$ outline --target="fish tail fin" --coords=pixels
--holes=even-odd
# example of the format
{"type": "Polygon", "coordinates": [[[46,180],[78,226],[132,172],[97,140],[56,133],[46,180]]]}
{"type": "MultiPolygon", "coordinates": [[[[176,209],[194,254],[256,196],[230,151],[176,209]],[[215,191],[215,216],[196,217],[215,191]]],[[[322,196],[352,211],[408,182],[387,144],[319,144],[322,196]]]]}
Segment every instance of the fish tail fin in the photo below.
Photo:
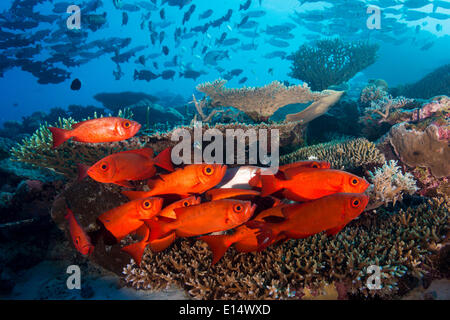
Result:
{"type": "Polygon", "coordinates": [[[256,172],[254,176],[249,180],[249,185],[254,188],[257,187],[261,188],[261,175],[259,171],[257,172],[256,172]]]}
{"type": "Polygon", "coordinates": [[[174,232],[172,232],[172,233],[165,237],[160,239],[155,240],[149,243],[149,246],[152,252],[159,252],[164,250],[167,248],[175,241],[176,237],[176,233],[174,232]]]}
{"type": "Polygon", "coordinates": [[[155,158],[155,164],[160,167],[169,171],[174,171],[174,170],[171,159],[171,150],[170,146],[159,153],[155,158]]]}
{"type": "Polygon", "coordinates": [[[274,175],[270,174],[271,175],[261,175],[260,179],[261,181],[261,188],[262,186],[261,192],[261,196],[264,197],[272,194],[282,189],[283,188],[281,183],[279,179],[277,179],[274,175]]]}
{"type": "Polygon", "coordinates": [[[90,167],[88,165],[84,164],[77,164],[78,176],[78,181],[80,181],[87,177],[88,175],[88,170],[90,167]]]}
{"type": "Polygon", "coordinates": [[[48,127],[48,128],[52,134],[53,145],[53,149],[57,147],[66,141],[70,138],[71,138],[70,131],[70,130],[61,129],[61,128],[52,127],[48,127]]]}
{"type": "Polygon", "coordinates": [[[141,240],[140,242],[134,243],[130,245],[123,247],[121,250],[127,253],[136,261],[139,266],[141,265],[142,258],[145,251],[146,246],[141,240]]]}
{"type": "Polygon", "coordinates": [[[245,224],[248,228],[253,229],[259,229],[259,231],[256,236],[258,245],[258,250],[261,251],[268,247],[269,245],[273,243],[274,239],[278,236],[278,234],[274,233],[272,229],[273,228],[270,228],[269,224],[261,221],[251,220],[252,221],[249,221],[245,224]]]}
{"type": "Polygon", "coordinates": [[[124,190],[126,191],[122,191],[122,194],[127,197],[131,200],[134,200],[147,197],[150,196],[148,192],[144,191],[128,191],[124,190]]]}
{"type": "Polygon", "coordinates": [[[226,241],[227,235],[213,235],[209,236],[204,236],[197,238],[207,243],[213,255],[211,266],[217,263],[224,255],[227,250],[231,244],[232,243],[230,243],[226,241]]]}
{"type": "Polygon", "coordinates": [[[145,221],[146,225],[150,228],[150,233],[148,239],[149,242],[151,242],[155,240],[160,239],[163,234],[163,232],[162,227],[164,225],[160,222],[153,219],[151,219],[145,221]]]}

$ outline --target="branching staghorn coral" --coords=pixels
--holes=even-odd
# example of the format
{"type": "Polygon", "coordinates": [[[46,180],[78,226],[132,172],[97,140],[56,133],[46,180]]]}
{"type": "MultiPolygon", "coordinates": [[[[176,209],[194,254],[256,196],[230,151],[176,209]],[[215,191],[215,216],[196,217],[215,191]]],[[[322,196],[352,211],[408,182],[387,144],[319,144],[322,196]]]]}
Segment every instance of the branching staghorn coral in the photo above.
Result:
{"type": "Polygon", "coordinates": [[[374,172],[370,171],[368,172],[370,181],[373,185],[370,192],[371,196],[370,195],[371,202],[375,202],[378,206],[382,204],[387,205],[391,202],[395,205],[397,201],[401,201],[404,193],[410,194],[411,195],[417,191],[416,183],[413,175],[407,172],[402,174],[401,168],[397,165],[397,161],[392,160],[387,162],[381,167],[374,170],[374,172]]]}
{"type": "MultiPolygon", "coordinates": [[[[67,177],[72,178],[77,176],[77,165],[81,163],[91,165],[103,157],[112,153],[125,150],[139,148],[139,142],[132,142],[128,141],[113,143],[91,144],[68,141],[58,148],[52,149],[52,135],[48,128],[48,124],[44,123],[39,128],[31,137],[23,139],[22,143],[11,148],[12,159],[52,170],[67,177]]],[[[59,118],[55,126],[59,128],[67,129],[71,129],[73,124],[76,123],[72,118],[59,118]]],[[[118,111],[118,117],[128,118],[132,118],[132,114],[129,109],[118,111]]],[[[103,117],[94,114],[93,118],[103,117]]]]}
{"type": "Polygon", "coordinates": [[[338,169],[351,169],[362,166],[372,164],[383,164],[385,160],[384,155],[376,148],[375,144],[364,138],[356,138],[358,139],[341,140],[324,143],[311,146],[303,147],[289,154],[280,157],[280,163],[285,164],[303,160],[314,159],[330,162],[332,167],[338,169]]]}
{"type": "MultiPolygon", "coordinates": [[[[211,107],[223,106],[224,107],[232,106],[246,113],[252,119],[257,122],[266,121],[280,108],[289,104],[304,103],[316,101],[333,94],[337,92],[330,90],[323,93],[319,92],[312,92],[306,84],[302,85],[287,86],[277,81],[275,81],[263,87],[246,87],[238,89],[229,89],[224,87],[227,81],[222,79],[219,79],[213,82],[207,82],[199,85],[195,88],[211,98],[211,107]]],[[[296,118],[295,121],[300,121],[296,118]]]]}
{"type": "Polygon", "coordinates": [[[417,206],[393,213],[380,208],[376,214],[365,214],[348,225],[336,237],[328,237],[323,233],[301,240],[292,240],[257,253],[237,253],[232,247],[215,266],[210,267],[211,254],[206,244],[200,241],[178,240],[171,248],[159,253],[153,253],[147,249],[140,269],[133,261],[122,270],[127,284],[137,289],[158,290],[173,285],[183,288],[191,296],[196,299],[287,299],[310,298],[311,293],[329,294],[336,299],[336,290],[329,286],[333,284],[338,291],[345,291],[353,297],[365,296],[392,297],[396,294],[404,275],[420,279],[433,268],[432,254],[437,251],[449,228],[449,199],[441,198],[429,200],[417,206]],[[381,267],[381,288],[377,290],[369,290],[366,285],[367,277],[373,274],[365,270],[370,264],[381,267]]]}

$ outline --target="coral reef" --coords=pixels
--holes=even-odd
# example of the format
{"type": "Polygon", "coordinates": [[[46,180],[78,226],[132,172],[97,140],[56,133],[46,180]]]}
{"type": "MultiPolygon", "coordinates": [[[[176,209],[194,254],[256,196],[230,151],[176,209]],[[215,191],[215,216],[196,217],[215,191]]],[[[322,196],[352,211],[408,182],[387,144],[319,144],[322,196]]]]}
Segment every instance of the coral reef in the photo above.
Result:
{"type": "Polygon", "coordinates": [[[334,141],[311,146],[303,147],[289,154],[280,157],[280,164],[286,164],[302,160],[315,159],[330,162],[333,168],[340,169],[351,170],[363,166],[369,166],[379,164],[383,164],[385,160],[384,155],[376,148],[375,144],[363,138],[359,138],[355,139],[350,139],[334,141]]]}
{"type": "MultiPolygon", "coordinates": [[[[305,103],[312,101],[317,101],[336,93],[335,99],[331,98],[330,105],[340,98],[340,94],[334,91],[330,90],[326,92],[312,92],[306,84],[302,85],[288,86],[276,81],[263,87],[246,87],[238,89],[229,89],[224,87],[227,81],[222,79],[212,82],[208,82],[198,85],[196,89],[211,98],[211,107],[216,107],[221,106],[226,107],[231,106],[244,112],[252,119],[257,122],[266,121],[273,115],[275,111],[282,107],[290,104],[305,103]]],[[[308,111],[307,116],[311,117],[312,112],[316,117],[325,112],[328,108],[324,107],[325,102],[314,106],[308,111]],[[320,108],[317,112],[311,109],[320,108]]],[[[295,121],[301,120],[296,116],[295,121]]]]}
{"type": "Polygon", "coordinates": [[[368,214],[354,221],[335,237],[331,238],[321,234],[301,240],[293,240],[257,253],[238,253],[230,249],[221,261],[213,267],[208,267],[211,255],[205,243],[186,240],[179,240],[169,249],[161,253],[153,253],[147,250],[140,268],[132,261],[123,270],[125,281],[136,289],[159,290],[170,285],[178,285],[196,299],[297,299],[303,296],[308,297],[311,291],[328,292],[336,297],[336,290],[347,292],[349,298],[374,296],[383,297],[392,297],[400,291],[406,292],[412,289],[411,279],[421,279],[431,271],[433,267],[432,253],[436,253],[448,230],[449,214],[448,199],[441,198],[427,201],[415,207],[409,207],[394,214],[381,208],[376,214],[368,214]],[[381,290],[368,290],[366,283],[367,277],[366,268],[371,265],[375,265],[381,267],[381,290]]]}
{"type": "Polygon", "coordinates": [[[446,64],[438,68],[430,73],[426,75],[420,80],[412,84],[408,84],[394,88],[390,91],[392,95],[398,96],[400,95],[412,98],[429,99],[435,96],[440,95],[445,95],[450,96],[450,64],[446,64]]]}
{"type": "Polygon", "coordinates": [[[300,47],[298,51],[294,53],[290,76],[296,79],[302,80],[309,84],[312,90],[319,91],[329,88],[332,85],[339,85],[344,82],[349,80],[360,71],[361,71],[375,62],[378,45],[373,45],[363,42],[345,42],[337,38],[335,39],[320,40],[313,44],[305,44],[300,47]]]}
{"type": "Polygon", "coordinates": [[[370,181],[373,185],[373,189],[369,190],[371,203],[368,207],[372,208],[382,205],[380,204],[388,205],[390,201],[395,205],[397,201],[402,201],[404,192],[411,195],[418,190],[417,189],[413,175],[407,172],[402,174],[401,169],[397,164],[397,161],[392,160],[387,162],[381,167],[373,171],[368,172],[370,181]]]}
{"type": "Polygon", "coordinates": [[[429,168],[415,167],[411,172],[418,182],[419,189],[420,189],[418,193],[423,196],[431,196],[444,195],[450,198],[450,177],[445,177],[437,178],[432,175],[429,168]]]}

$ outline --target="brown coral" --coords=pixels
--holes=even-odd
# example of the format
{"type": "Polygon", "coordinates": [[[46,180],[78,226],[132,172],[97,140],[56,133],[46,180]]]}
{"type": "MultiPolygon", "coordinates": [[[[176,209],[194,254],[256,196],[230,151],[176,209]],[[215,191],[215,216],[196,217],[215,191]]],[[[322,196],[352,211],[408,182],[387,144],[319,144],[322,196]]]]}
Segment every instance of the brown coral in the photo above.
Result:
{"type": "MultiPolygon", "coordinates": [[[[196,87],[198,91],[202,92],[211,98],[213,106],[232,106],[246,113],[249,117],[258,122],[267,120],[280,108],[289,104],[302,103],[319,100],[336,92],[329,90],[325,92],[312,92],[306,84],[302,85],[297,85],[288,87],[277,81],[275,81],[263,87],[246,87],[238,89],[229,89],[224,87],[227,81],[220,79],[213,82],[209,82],[201,84],[196,87]]],[[[308,121],[302,121],[305,123],[308,121]]]]}
{"type": "Polygon", "coordinates": [[[448,230],[449,216],[448,200],[443,198],[428,201],[415,208],[411,207],[394,214],[381,210],[375,214],[368,214],[353,222],[335,237],[330,238],[322,233],[303,240],[292,240],[282,245],[273,246],[260,253],[238,253],[231,248],[217,265],[209,268],[211,255],[205,243],[188,240],[180,240],[168,250],[160,253],[153,253],[147,249],[141,268],[137,267],[133,262],[127,265],[123,271],[127,283],[135,288],[157,290],[173,284],[183,288],[193,297],[199,299],[297,299],[302,296],[310,296],[311,292],[327,292],[336,298],[336,291],[328,284],[339,284],[340,292],[344,286],[347,292],[354,296],[374,296],[391,297],[396,294],[404,275],[420,278],[431,269],[430,254],[434,252],[448,230]],[[371,265],[380,266],[382,288],[377,290],[369,290],[366,285],[367,274],[365,269],[371,265]]]}
{"type": "Polygon", "coordinates": [[[423,167],[430,168],[433,175],[438,178],[450,176],[450,148],[447,140],[439,140],[439,129],[435,124],[430,125],[423,131],[416,130],[405,123],[401,123],[391,128],[388,138],[395,152],[404,163],[411,167],[423,167]]]}
{"type": "Polygon", "coordinates": [[[291,153],[280,157],[280,163],[283,164],[304,160],[313,159],[326,161],[330,162],[333,168],[340,169],[351,169],[362,166],[377,164],[383,164],[385,160],[384,155],[376,148],[375,144],[363,138],[333,141],[306,147],[302,147],[291,153]]]}

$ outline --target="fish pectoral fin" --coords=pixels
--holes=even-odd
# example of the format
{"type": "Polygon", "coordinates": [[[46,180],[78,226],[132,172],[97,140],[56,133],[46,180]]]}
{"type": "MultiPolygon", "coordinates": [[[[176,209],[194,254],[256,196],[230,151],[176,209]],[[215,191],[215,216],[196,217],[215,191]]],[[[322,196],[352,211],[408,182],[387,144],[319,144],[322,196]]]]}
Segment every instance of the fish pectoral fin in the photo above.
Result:
{"type": "Polygon", "coordinates": [[[340,232],[345,226],[345,224],[343,225],[337,226],[337,227],[326,230],[327,237],[328,236],[333,236],[340,232]]]}
{"type": "Polygon", "coordinates": [[[226,241],[229,236],[227,235],[211,235],[209,236],[203,236],[198,238],[198,240],[201,240],[207,243],[209,247],[212,252],[213,257],[212,258],[211,266],[217,263],[224,255],[231,244],[226,241]]]}

